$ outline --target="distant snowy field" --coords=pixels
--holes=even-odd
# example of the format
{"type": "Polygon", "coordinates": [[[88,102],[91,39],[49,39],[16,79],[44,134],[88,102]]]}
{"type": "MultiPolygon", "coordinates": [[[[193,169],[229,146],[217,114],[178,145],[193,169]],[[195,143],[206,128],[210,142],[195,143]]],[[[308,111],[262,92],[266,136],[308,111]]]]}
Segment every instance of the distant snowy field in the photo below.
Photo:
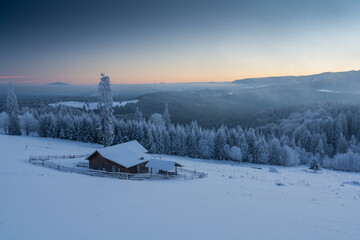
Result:
{"type": "MultiPolygon", "coordinates": [[[[82,102],[72,101],[68,101],[66,102],[61,102],[49,104],[49,106],[53,106],[55,107],[60,105],[72,107],[77,108],[81,108],[85,107],[86,110],[92,110],[97,109],[98,102],[91,102],[87,104],[88,103],[82,102]]],[[[132,103],[136,103],[140,100],[128,100],[130,101],[117,102],[113,102],[113,107],[119,106],[124,106],[127,104],[132,103]]]]}
{"type": "Polygon", "coordinates": [[[91,153],[99,145],[62,140],[20,136],[20,137],[0,135],[1,156],[0,161],[0,239],[175,239],[347,239],[360,239],[360,186],[345,183],[360,182],[360,174],[325,170],[317,174],[307,171],[305,166],[291,168],[275,167],[279,173],[269,172],[269,166],[245,164],[235,165],[231,162],[189,159],[183,157],[161,156],[165,159],[173,159],[183,164],[189,169],[194,169],[208,173],[208,178],[191,180],[145,181],[122,180],[96,177],[70,173],[65,173],[29,164],[28,159],[30,155],[91,153]],[[286,186],[278,186],[279,182],[286,186]]]}
{"type": "Polygon", "coordinates": [[[324,89],[320,89],[316,91],[320,92],[333,93],[340,93],[342,92],[330,90],[324,89]]]}

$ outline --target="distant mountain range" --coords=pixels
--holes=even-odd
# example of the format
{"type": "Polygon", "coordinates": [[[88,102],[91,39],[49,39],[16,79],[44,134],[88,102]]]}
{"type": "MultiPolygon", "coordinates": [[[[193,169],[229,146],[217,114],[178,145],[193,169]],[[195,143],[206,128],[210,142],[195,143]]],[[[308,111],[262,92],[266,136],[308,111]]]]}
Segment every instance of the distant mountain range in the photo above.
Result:
{"type": "Polygon", "coordinates": [[[48,85],[70,85],[70,84],[62,82],[55,82],[47,84],[48,85]]]}
{"type": "Polygon", "coordinates": [[[270,77],[256,78],[249,78],[238,80],[232,82],[238,84],[243,87],[248,88],[268,87],[281,85],[282,86],[301,85],[305,85],[312,89],[325,89],[333,91],[349,92],[360,92],[360,71],[348,71],[344,72],[327,72],[313,75],[295,76],[270,77]]]}

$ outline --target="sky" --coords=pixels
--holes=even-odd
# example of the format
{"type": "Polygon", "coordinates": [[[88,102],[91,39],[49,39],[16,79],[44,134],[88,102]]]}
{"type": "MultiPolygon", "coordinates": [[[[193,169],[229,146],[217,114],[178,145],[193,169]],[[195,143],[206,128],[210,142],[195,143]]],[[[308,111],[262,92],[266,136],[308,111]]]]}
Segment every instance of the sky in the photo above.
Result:
{"type": "Polygon", "coordinates": [[[360,70],[360,0],[231,0],[171,0],[87,1],[65,0],[37,1],[2,0],[0,10],[0,83],[11,81],[15,83],[41,84],[59,81],[75,84],[93,84],[98,83],[101,71],[110,76],[112,83],[155,83],[229,81],[243,78],[291,75],[305,75],[331,71],[360,70]]]}

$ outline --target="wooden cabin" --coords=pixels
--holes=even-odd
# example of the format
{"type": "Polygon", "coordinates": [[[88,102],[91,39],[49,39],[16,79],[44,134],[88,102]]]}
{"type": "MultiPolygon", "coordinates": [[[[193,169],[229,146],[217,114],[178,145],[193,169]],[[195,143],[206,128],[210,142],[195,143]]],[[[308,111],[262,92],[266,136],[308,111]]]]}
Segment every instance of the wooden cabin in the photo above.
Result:
{"type": "Polygon", "coordinates": [[[116,145],[100,149],[97,150],[86,159],[89,161],[89,169],[102,170],[113,172],[140,173],[147,173],[148,169],[145,165],[151,158],[144,153],[148,152],[141,144],[136,141],[133,141],[125,143],[116,145]]]}

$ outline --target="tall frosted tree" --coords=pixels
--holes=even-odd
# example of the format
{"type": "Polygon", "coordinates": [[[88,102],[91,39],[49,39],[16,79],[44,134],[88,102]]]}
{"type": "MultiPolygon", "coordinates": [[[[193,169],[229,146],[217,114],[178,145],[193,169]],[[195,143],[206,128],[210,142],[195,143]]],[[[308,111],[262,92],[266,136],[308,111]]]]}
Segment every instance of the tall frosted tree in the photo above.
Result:
{"type": "Polygon", "coordinates": [[[113,144],[114,140],[114,136],[113,115],[113,108],[112,110],[113,101],[109,76],[105,76],[102,72],[101,77],[101,78],[98,89],[99,93],[99,98],[98,107],[100,114],[101,121],[100,128],[101,137],[102,143],[105,147],[110,145],[113,144]]]}
{"type": "Polygon", "coordinates": [[[15,94],[13,86],[11,83],[9,83],[7,99],[7,111],[9,119],[8,132],[9,135],[21,135],[20,123],[19,116],[19,108],[16,95],[15,94]]]}
{"type": "Polygon", "coordinates": [[[165,109],[163,114],[163,118],[165,122],[166,127],[169,128],[171,124],[171,120],[170,115],[168,108],[168,104],[166,102],[165,109]]]}

